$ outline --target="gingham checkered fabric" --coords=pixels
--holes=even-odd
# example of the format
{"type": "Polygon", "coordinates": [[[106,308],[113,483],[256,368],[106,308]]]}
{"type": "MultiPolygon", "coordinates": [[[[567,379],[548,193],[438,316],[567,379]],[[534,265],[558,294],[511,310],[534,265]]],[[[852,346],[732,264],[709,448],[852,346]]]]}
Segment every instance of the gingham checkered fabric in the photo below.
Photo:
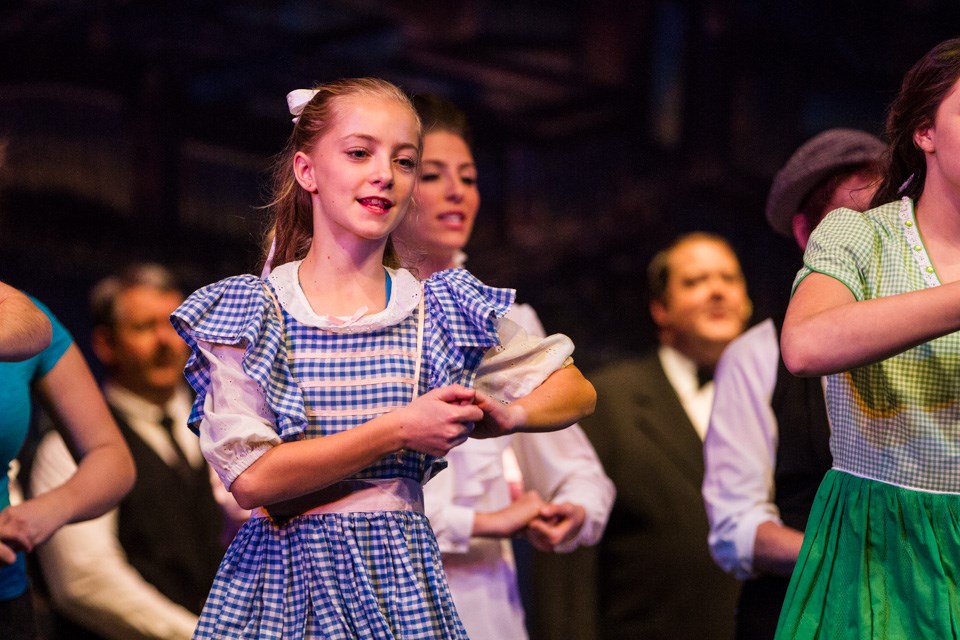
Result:
{"type": "Polygon", "coordinates": [[[197,394],[189,420],[190,427],[197,433],[203,414],[203,406],[210,380],[209,364],[197,346],[198,339],[213,343],[234,345],[245,344],[244,368],[266,393],[268,404],[277,416],[279,436],[285,441],[299,438],[306,431],[307,419],[301,394],[290,376],[282,334],[282,326],[264,289],[262,281],[251,275],[243,275],[229,278],[202,288],[192,294],[170,317],[174,327],[191,348],[192,354],[184,370],[186,378],[197,394]]]}
{"type": "MultiPolygon", "coordinates": [[[[936,339],[885,360],[827,378],[827,404],[832,426],[831,445],[835,468],[864,477],[914,489],[960,493],[960,332],[936,339]]],[[[831,212],[812,234],[794,287],[811,272],[818,272],[834,277],[849,288],[856,300],[874,299],[938,285],[935,273],[917,230],[912,203],[908,200],[901,209],[901,202],[893,202],[864,213],[843,209],[831,212]]]]}
{"type": "MultiPolygon", "coordinates": [[[[466,638],[442,572],[441,556],[427,518],[418,512],[391,512],[305,515],[278,527],[265,518],[255,518],[244,525],[227,552],[202,613],[195,638],[290,638],[371,639],[466,638]]],[[[217,282],[194,293],[174,314],[174,324],[193,347],[197,339],[232,344],[246,343],[245,370],[267,390],[267,401],[278,416],[278,430],[284,440],[328,435],[346,430],[410,402],[413,394],[417,328],[416,312],[395,325],[360,333],[325,331],[302,324],[284,310],[279,319],[260,281],[248,275],[217,282]]],[[[470,384],[484,351],[498,340],[493,318],[505,314],[514,292],[486,287],[463,269],[438,273],[425,283],[425,322],[419,393],[450,383],[470,384]]],[[[353,477],[358,478],[424,478],[443,462],[415,451],[386,457],[353,477]]],[[[208,365],[196,350],[185,370],[199,397],[190,421],[202,419],[202,402],[209,379],[208,365]]]]}

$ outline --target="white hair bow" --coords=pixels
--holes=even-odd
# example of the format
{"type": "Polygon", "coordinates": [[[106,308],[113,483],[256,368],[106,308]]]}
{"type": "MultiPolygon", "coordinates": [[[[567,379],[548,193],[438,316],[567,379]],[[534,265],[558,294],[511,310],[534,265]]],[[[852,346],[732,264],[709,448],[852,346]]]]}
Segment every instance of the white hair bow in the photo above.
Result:
{"type": "Polygon", "coordinates": [[[286,97],[289,111],[294,117],[291,122],[297,123],[302,112],[307,103],[319,92],[313,89],[297,89],[288,93],[286,97]]]}

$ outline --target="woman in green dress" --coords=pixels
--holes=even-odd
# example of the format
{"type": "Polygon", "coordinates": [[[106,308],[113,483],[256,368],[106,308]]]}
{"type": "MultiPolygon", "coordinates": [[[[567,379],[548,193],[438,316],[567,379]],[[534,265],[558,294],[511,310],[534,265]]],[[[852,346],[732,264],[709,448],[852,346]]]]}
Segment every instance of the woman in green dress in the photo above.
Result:
{"type": "Polygon", "coordinates": [[[960,365],[960,81],[960,38],[938,44],[908,71],[887,118],[888,168],[870,209],[862,214],[845,208],[830,213],[811,236],[782,330],[782,354],[788,369],[800,375],[826,375],[834,466],[820,487],[778,627],[777,638],[960,638],[960,365]]]}

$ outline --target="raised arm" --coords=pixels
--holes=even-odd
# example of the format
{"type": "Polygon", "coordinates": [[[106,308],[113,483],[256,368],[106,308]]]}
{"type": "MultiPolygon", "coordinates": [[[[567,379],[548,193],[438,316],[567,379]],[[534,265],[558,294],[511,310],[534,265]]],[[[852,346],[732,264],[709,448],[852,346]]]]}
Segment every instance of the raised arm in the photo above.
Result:
{"type": "Polygon", "coordinates": [[[51,341],[52,330],[50,321],[42,311],[34,305],[26,295],[5,283],[0,282],[0,361],[19,361],[32,357],[47,347],[51,341]]]}
{"type": "Polygon", "coordinates": [[[812,273],[800,282],[790,302],[785,319],[781,339],[782,356],[788,369],[796,375],[807,376],[824,375],[848,370],[884,359],[930,340],[960,329],[960,282],[949,283],[938,287],[876,299],[857,301],[849,289],[837,279],[820,273],[812,273]]]}
{"type": "Polygon", "coordinates": [[[470,423],[480,418],[480,411],[469,402],[474,392],[463,387],[449,386],[425,394],[406,407],[392,411],[352,429],[325,437],[284,443],[273,446],[237,477],[230,488],[240,506],[248,509],[294,499],[328,486],[376,462],[384,456],[407,448],[438,456],[467,439],[470,423]]]}
{"type": "Polygon", "coordinates": [[[597,396],[593,386],[574,365],[568,365],[554,372],[539,386],[528,394],[512,403],[512,407],[523,409],[524,418],[520,431],[550,431],[568,426],[592,414],[595,408],[597,396]]]}

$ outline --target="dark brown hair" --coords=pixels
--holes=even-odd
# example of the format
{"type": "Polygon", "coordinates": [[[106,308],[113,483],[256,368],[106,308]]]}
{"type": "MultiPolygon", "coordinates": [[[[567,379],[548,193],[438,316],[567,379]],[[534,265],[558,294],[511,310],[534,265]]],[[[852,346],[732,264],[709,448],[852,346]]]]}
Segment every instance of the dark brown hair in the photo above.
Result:
{"type": "Polygon", "coordinates": [[[833,198],[839,185],[852,176],[861,175],[869,179],[870,184],[863,186],[862,189],[868,189],[880,180],[880,167],[879,162],[868,162],[851,165],[841,168],[823,179],[808,192],[799,206],[798,211],[807,221],[809,230],[813,230],[828,212],[827,207],[833,198]]]}
{"type": "Polygon", "coordinates": [[[448,99],[434,94],[421,94],[413,96],[412,101],[423,126],[423,135],[438,131],[448,132],[458,136],[464,140],[468,146],[472,148],[472,134],[465,112],[448,99]]]}
{"type": "Polygon", "coordinates": [[[922,194],[926,175],[926,163],[924,153],[915,145],[913,137],[916,131],[933,123],[938,107],[960,77],[960,37],[939,43],[919,60],[905,75],[899,92],[889,108],[886,125],[886,134],[889,144],[885,157],[887,164],[883,180],[871,204],[877,206],[904,196],[916,199],[922,194]]]}

